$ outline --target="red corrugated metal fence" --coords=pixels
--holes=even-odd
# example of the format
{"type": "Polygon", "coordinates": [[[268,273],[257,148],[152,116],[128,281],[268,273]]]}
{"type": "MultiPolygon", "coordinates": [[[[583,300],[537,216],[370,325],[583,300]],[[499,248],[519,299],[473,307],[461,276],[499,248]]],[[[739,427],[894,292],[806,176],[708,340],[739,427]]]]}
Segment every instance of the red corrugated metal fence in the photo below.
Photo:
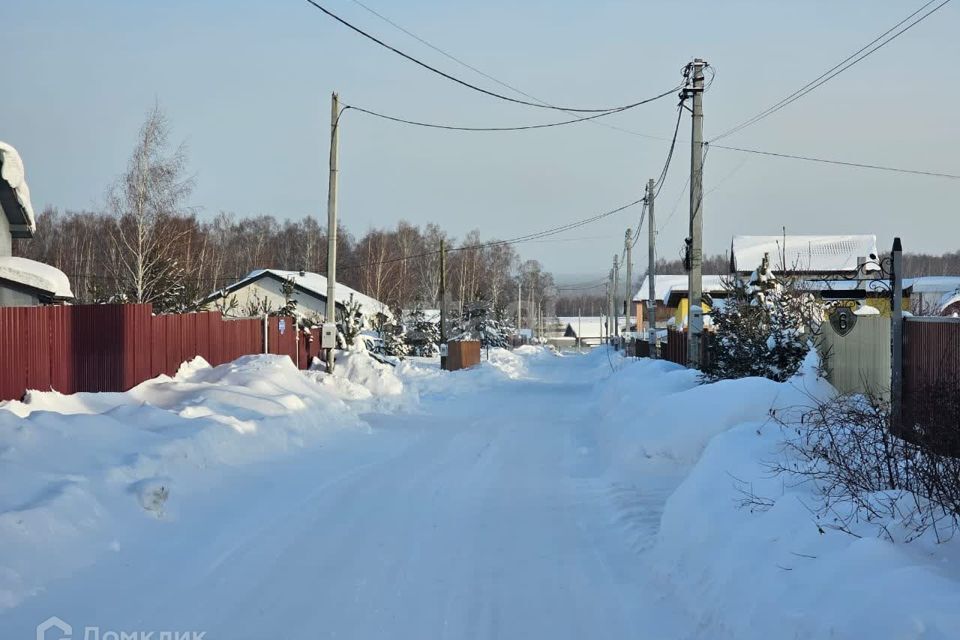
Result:
{"type": "MultiPolygon", "coordinates": [[[[175,315],[153,315],[150,304],[0,308],[0,400],[19,399],[28,389],[47,390],[52,389],[65,393],[84,391],[123,391],[159,374],[174,375],[182,363],[199,355],[214,367],[244,355],[264,353],[264,321],[260,319],[224,319],[218,311],[175,315]]],[[[304,370],[313,358],[319,355],[319,331],[302,332],[298,344],[295,318],[270,317],[267,323],[268,353],[288,356],[304,370]]]]}

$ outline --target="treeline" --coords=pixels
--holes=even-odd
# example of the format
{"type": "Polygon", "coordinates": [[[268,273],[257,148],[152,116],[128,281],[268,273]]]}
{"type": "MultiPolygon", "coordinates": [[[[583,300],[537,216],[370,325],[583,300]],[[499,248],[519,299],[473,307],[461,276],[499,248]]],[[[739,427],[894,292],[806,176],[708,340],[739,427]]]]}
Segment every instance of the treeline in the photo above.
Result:
{"type": "MultiPolygon", "coordinates": [[[[112,187],[103,211],[44,210],[38,217],[35,238],[15,242],[15,254],[54,265],[69,276],[78,303],[115,301],[150,302],[160,313],[195,310],[200,300],[257,269],[305,270],[325,274],[327,270],[327,227],[311,215],[299,220],[279,220],[272,216],[240,217],[222,212],[211,220],[200,220],[187,204],[193,184],[185,176],[186,159],[182,149],[169,149],[167,121],[156,108],[143,125],[125,173],[112,187]]],[[[447,247],[446,273],[448,298],[460,304],[483,302],[497,310],[516,309],[517,284],[522,281],[525,323],[540,309],[552,314],[554,293],[552,276],[535,260],[522,260],[512,245],[486,241],[474,230],[458,241],[434,223],[422,227],[401,221],[392,229],[373,229],[356,238],[345,228],[338,229],[338,281],[395,308],[435,308],[439,305],[441,240],[447,247]]]]}

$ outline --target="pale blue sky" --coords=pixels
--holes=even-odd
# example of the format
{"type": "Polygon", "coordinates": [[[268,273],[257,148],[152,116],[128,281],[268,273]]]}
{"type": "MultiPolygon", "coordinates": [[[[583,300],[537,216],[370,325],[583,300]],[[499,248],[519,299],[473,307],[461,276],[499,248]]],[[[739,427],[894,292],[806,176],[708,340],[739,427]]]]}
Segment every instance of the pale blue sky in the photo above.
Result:
{"type": "MultiPolygon", "coordinates": [[[[101,202],[108,183],[123,170],[137,127],[156,98],[172,120],[174,140],[186,140],[197,185],[192,202],[206,217],[224,209],[243,216],[269,212],[279,217],[325,216],[329,93],[337,89],[347,102],[408,117],[471,125],[506,125],[554,120],[550,112],[501,103],[439,79],[344,29],[302,0],[146,1],[5,0],[0,6],[5,86],[0,104],[0,138],[17,146],[24,157],[35,207],[84,208],[101,202]]],[[[694,56],[704,57],[717,69],[717,80],[704,100],[708,138],[783,97],[853,51],[923,3],[890,0],[633,2],[605,0],[567,1],[364,0],[393,20],[489,73],[553,103],[592,106],[615,105],[660,92],[679,82],[681,66],[694,56]]],[[[485,237],[508,237],[586,217],[640,197],[646,179],[659,173],[667,144],[592,125],[520,133],[476,134],[413,130],[348,112],[342,128],[341,216],[354,233],[406,219],[419,223],[437,221],[459,236],[477,226],[485,237]]],[[[731,144],[849,160],[959,173],[956,62],[960,54],[960,5],[951,5],[859,65],[765,121],[725,140],[731,144]]],[[[943,251],[960,249],[959,181],[906,176],[755,157],[717,149],[710,152],[704,181],[708,190],[722,182],[705,200],[705,250],[723,252],[733,233],[823,233],[874,232],[884,247],[899,233],[907,250],[943,251]]],[[[520,244],[519,251],[558,273],[605,273],[635,215],[632,211],[564,236],[586,240],[520,244]]],[[[330,9],[409,52],[481,85],[498,88],[427,49],[347,0],[320,0],[330,9]]],[[[664,100],[610,119],[632,129],[666,137],[672,128],[675,100],[664,100]]],[[[682,144],[657,208],[663,222],[677,202],[689,165],[689,147],[682,144]]],[[[660,233],[660,255],[677,256],[686,232],[686,199],[660,233]]],[[[689,135],[689,119],[685,117],[680,134],[689,135]]]]}

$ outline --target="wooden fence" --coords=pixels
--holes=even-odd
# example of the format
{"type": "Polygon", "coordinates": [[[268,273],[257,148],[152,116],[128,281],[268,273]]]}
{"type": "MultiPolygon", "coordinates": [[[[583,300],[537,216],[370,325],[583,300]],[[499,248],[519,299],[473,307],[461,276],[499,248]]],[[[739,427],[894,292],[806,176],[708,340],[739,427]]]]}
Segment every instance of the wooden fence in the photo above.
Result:
{"type": "Polygon", "coordinates": [[[319,355],[319,329],[298,336],[294,318],[271,317],[266,320],[266,340],[264,319],[224,319],[218,311],[175,315],[153,315],[150,304],[0,308],[0,400],[20,399],[28,389],[55,390],[64,393],[110,391],[124,391],[159,374],[174,375],[182,363],[198,355],[215,366],[248,354],[269,353],[288,356],[302,368],[307,368],[312,358],[319,355]]]}

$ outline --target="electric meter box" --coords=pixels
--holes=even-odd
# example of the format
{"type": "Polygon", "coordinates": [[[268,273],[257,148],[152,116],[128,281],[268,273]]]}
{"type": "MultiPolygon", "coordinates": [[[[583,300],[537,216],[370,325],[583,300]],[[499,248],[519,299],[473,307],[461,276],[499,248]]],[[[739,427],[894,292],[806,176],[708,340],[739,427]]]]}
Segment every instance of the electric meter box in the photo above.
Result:
{"type": "Polygon", "coordinates": [[[326,349],[331,349],[336,348],[336,342],[337,328],[335,323],[323,323],[321,330],[321,348],[326,349]]]}

